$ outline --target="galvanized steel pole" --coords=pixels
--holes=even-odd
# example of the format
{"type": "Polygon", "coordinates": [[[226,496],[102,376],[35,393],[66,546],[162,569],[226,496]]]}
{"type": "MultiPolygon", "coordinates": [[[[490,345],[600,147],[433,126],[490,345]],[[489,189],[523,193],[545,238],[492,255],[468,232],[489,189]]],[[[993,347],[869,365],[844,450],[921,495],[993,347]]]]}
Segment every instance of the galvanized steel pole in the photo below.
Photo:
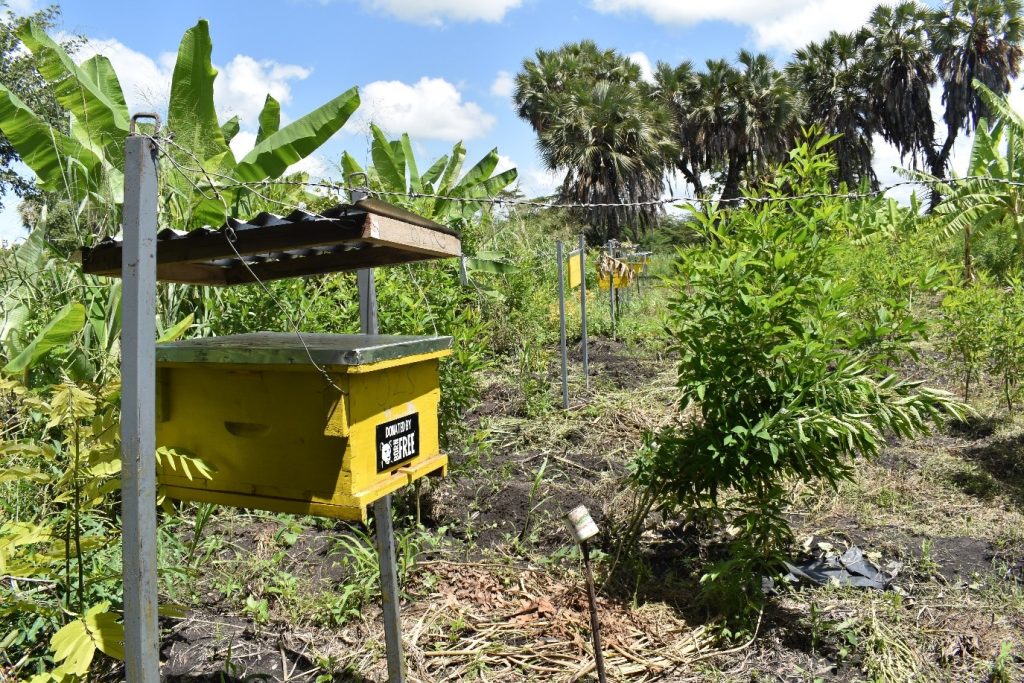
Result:
{"type": "Polygon", "coordinates": [[[125,140],[122,278],[121,447],[123,586],[126,678],[129,683],[159,683],[156,521],[155,431],[155,307],[157,211],[158,201],[157,170],[158,148],[149,136],[134,135],[135,121],[143,114],[132,118],[132,135],[125,140]]]}
{"type": "Polygon", "coordinates": [[[561,368],[562,392],[562,409],[568,409],[569,403],[567,370],[567,343],[565,299],[564,258],[564,250],[563,243],[559,240],[556,244],[557,271],[559,300],[560,330],[561,368]]]}
{"type": "Polygon", "coordinates": [[[585,376],[586,388],[590,389],[589,363],[588,340],[586,304],[586,244],[584,234],[579,234],[579,251],[581,280],[580,285],[581,329],[582,362],[583,372],[585,376]]]}
{"type": "MultiPolygon", "coordinates": [[[[394,534],[392,516],[392,496],[388,495],[374,502],[373,511],[380,577],[387,663],[389,683],[406,683],[405,665],[401,632],[400,598],[394,534]]],[[[359,294],[361,331],[368,336],[378,334],[377,302],[373,269],[361,269],[356,273],[359,294]]]]}
{"type": "Polygon", "coordinates": [[[378,332],[378,312],[375,283],[374,269],[359,269],[357,273],[357,284],[359,295],[361,333],[375,336],[378,332]]]}
{"type": "Polygon", "coordinates": [[[608,254],[611,260],[610,265],[610,284],[609,282],[610,302],[611,332],[613,341],[616,336],[616,304],[615,271],[614,260],[615,256],[614,247],[614,240],[608,240],[608,254]]]}

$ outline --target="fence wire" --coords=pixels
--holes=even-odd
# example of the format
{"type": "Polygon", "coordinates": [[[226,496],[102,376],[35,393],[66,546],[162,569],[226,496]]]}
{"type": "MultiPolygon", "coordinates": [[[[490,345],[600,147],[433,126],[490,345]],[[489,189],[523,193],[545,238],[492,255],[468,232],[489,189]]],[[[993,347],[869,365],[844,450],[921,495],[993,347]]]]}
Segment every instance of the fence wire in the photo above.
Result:
{"type": "MultiPolygon", "coordinates": [[[[951,187],[977,181],[983,181],[1006,187],[1024,187],[1024,182],[984,175],[937,178],[918,176],[869,190],[838,192],[820,192],[797,194],[749,195],[733,198],[712,198],[693,195],[674,195],[651,200],[620,202],[570,202],[512,197],[477,197],[423,192],[374,189],[366,186],[326,180],[291,180],[280,178],[255,181],[241,181],[231,176],[207,170],[193,153],[167,137],[151,138],[171,164],[205,198],[224,202],[221,191],[235,189],[245,189],[267,202],[291,209],[301,208],[267,196],[262,190],[286,186],[323,189],[338,193],[359,192],[378,198],[398,197],[413,199],[429,199],[499,207],[512,206],[546,209],[646,208],[680,204],[709,206],[726,205],[783,203],[814,199],[831,199],[860,200],[884,195],[893,190],[908,187],[951,187]],[[164,145],[172,147],[191,157],[197,163],[196,167],[187,166],[176,160],[164,145]],[[203,176],[209,185],[206,191],[187,175],[191,173],[196,176],[203,176]]],[[[315,216],[320,214],[303,209],[315,216]]]]}

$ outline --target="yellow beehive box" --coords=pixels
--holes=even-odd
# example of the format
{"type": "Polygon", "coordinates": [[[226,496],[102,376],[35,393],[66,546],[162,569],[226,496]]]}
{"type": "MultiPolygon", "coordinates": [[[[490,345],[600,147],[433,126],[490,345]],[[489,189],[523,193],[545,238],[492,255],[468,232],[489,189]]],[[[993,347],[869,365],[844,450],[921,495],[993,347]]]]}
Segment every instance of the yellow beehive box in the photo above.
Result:
{"type": "Polygon", "coordinates": [[[157,346],[157,445],[199,457],[215,469],[210,480],[195,475],[191,479],[164,458],[157,472],[164,493],[172,498],[354,520],[365,519],[368,504],[428,474],[446,474],[447,456],[440,453],[438,432],[439,358],[450,354],[451,337],[424,337],[310,334],[255,333],[174,342],[157,346]]]}
{"type": "MultiPolygon", "coordinates": [[[[599,289],[605,291],[609,289],[611,285],[611,274],[609,273],[598,270],[598,281],[599,289]]],[[[614,276],[614,284],[616,289],[623,289],[629,286],[631,280],[625,275],[616,273],[614,276]]]]}

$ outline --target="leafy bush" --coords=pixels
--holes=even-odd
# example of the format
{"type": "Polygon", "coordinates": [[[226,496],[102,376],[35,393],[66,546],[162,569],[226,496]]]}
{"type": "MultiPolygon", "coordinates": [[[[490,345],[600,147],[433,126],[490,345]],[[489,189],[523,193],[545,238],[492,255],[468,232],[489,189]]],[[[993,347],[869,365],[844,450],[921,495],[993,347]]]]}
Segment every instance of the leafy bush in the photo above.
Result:
{"type": "MultiPolygon", "coordinates": [[[[681,252],[671,301],[669,326],[678,361],[679,411],[693,416],[661,431],[633,465],[634,479],[667,508],[709,508],[733,533],[730,556],[703,577],[711,596],[721,599],[733,615],[759,602],[761,574],[776,572],[792,533],[782,513],[788,500],[785,488],[791,478],[835,484],[852,474],[855,457],[876,455],[887,431],[904,437],[920,434],[945,413],[960,414],[964,407],[949,395],[882,371],[890,354],[858,348],[862,325],[844,309],[856,284],[837,275],[832,264],[846,234],[839,227],[841,201],[809,197],[780,203],[756,203],[737,210],[696,212],[709,246],[681,252]]],[[[835,164],[825,149],[834,137],[801,143],[765,190],[771,195],[826,193],[835,164]]]]}
{"type": "Polygon", "coordinates": [[[972,282],[963,287],[951,287],[942,302],[942,348],[951,360],[963,384],[964,400],[970,399],[972,385],[976,386],[986,371],[999,379],[1007,410],[1012,412],[1021,392],[1021,380],[1024,375],[1024,285],[1012,277],[1007,287],[997,288],[988,276],[979,271],[972,282]]]}

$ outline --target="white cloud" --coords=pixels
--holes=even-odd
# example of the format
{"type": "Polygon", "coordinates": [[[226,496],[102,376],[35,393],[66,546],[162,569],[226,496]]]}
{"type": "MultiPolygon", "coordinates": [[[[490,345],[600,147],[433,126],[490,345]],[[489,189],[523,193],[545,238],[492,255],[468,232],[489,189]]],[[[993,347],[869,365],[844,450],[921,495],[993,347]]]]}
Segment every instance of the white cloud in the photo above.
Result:
{"type": "Polygon", "coordinates": [[[401,20],[432,25],[442,25],[445,21],[470,22],[480,21],[489,22],[500,22],[508,11],[519,6],[523,0],[378,0],[372,3],[364,0],[364,4],[367,8],[385,12],[401,20]]]}
{"type": "Polygon", "coordinates": [[[231,141],[229,145],[236,159],[241,159],[246,154],[254,148],[257,134],[249,131],[240,130],[231,141]]]}
{"type": "MultiPolygon", "coordinates": [[[[283,64],[269,60],[259,61],[245,55],[236,55],[227,65],[221,68],[214,83],[214,95],[219,117],[224,121],[237,113],[243,127],[255,128],[267,93],[271,94],[284,106],[292,101],[291,82],[309,77],[311,70],[297,65],[283,64]]],[[[109,58],[119,78],[130,111],[153,110],[166,111],[176,54],[172,52],[161,53],[156,60],[113,39],[89,39],[73,56],[80,62],[96,54],[102,54],[109,58]]]]}
{"type": "Polygon", "coordinates": [[[650,58],[642,51],[628,53],[627,58],[635,64],[640,67],[642,79],[650,83],[654,83],[654,70],[650,58]]]}
{"type": "Polygon", "coordinates": [[[497,166],[495,167],[494,174],[499,174],[507,170],[519,167],[510,157],[499,153],[499,158],[497,166]]]}
{"type": "Polygon", "coordinates": [[[288,168],[288,173],[304,172],[308,174],[311,180],[318,180],[324,178],[328,170],[328,163],[324,157],[316,154],[312,154],[288,168]]]}
{"type": "Polygon", "coordinates": [[[441,78],[422,78],[412,85],[399,81],[375,81],[362,88],[362,104],[355,117],[358,125],[365,130],[371,120],[393,136],[406,131],[413,138],[431,139],[452,142],[480,137],[489,132],[495,123],[495,117],[487,113],[475,102],[463,102],[461,93],[455,85],[441,78]]]}
{"type": "Polygon", "coordinates": [[[36,0],[7,0],[6,4],[9,10],[14,14],[20,16],[25,16],[34,13],[38,8],[36,0]]]}
{"type": "Polygon", "coordinates": [[[645,14],[658,23],[684,25],[713,20],[725,21],[751,27],[757,47],[791,50],[813,40],[820,40],[831,30],[848,31],[860,26],[877,4],[879,0],[720,0],[711,3],[676,0],[591,0],[591,5],[597,12],[608,13],[637,12],[645,14]]]}
{"type": "Polygon", "coordinates": [[[220,72],[214,84],[215,100],[219,115],[225,119],[233,115],[238,115],[243,125],[256,126],[268,92],[284,106],[291,102],[291,81],[302,80],[310,76],[311,70],[297,65],[283,64],[270,60],[258,61],[246,55],[236,55],[220,72]]]}
{"type": "Polygon", "coordinates": [[[532,167],[520,170],[519,176],[520,188],[527,197],[539,197],[552,195],[560,188],[565,176],[565,171],[553,171],[543,168],[532,167]]]}
{"type": "Polygon", "coordinates": [[[512,96],[515,86],[514,78],[510,72],[502,70],[497,75],[490,88],[491,94],[503,98],[508,98],[512,96]]]}
{"type": "Polygon", "coordinates": [[[762,48],[774,48],[789,51],[802,47],[812,40],[821,40],[831,31],[849,32],[857,29],[864,24],[877,4],[877,0],[812,0],[808,2],[792,3],[799,6],[781,13],[778,17],[756,23],[753,28],[757,45],[762,48]]]}

